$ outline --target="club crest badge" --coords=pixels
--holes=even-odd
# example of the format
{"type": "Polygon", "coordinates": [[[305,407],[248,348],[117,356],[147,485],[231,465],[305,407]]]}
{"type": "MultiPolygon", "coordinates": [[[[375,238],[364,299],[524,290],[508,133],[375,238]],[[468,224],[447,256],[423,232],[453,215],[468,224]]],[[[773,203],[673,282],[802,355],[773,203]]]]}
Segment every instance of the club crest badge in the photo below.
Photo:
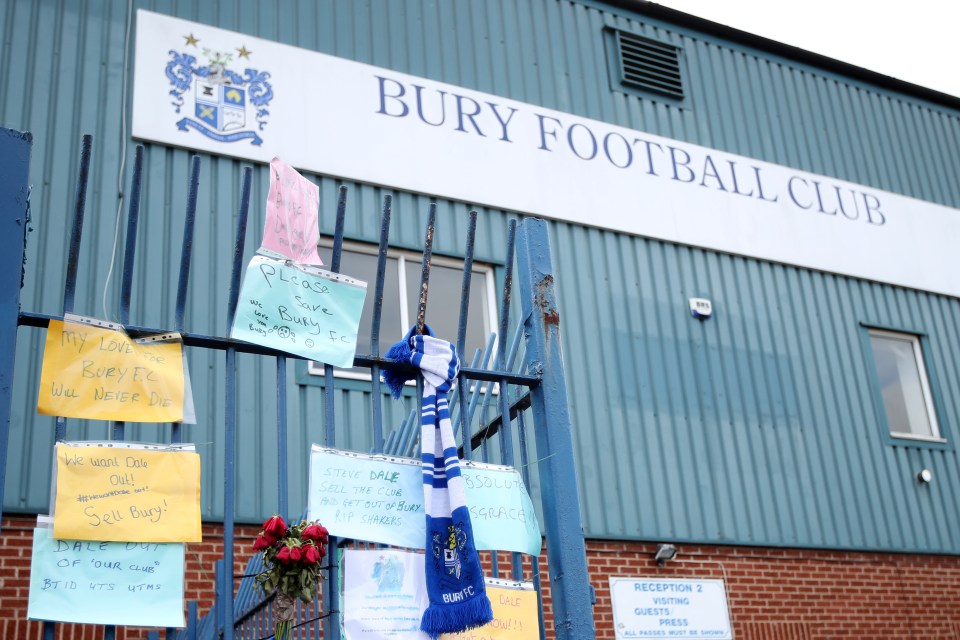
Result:
{"type": "Polygon", "coordinates": [[[433,553],[436,559],[442,562],[445,571],[458,580],[461,578],[462,566],[460,555],[466,545],[467,539],[466,533],[460,523],[447,526],[447,534],[444,538],[438,533],[433,534],[433,553]]]}
{"type": "MultiPolygon", "coordinates": [[[[171,86],[172,105],[176,113],[185,116],[175,123],[178,129],[185,132],[192,130],[220,142],[232,143],[248,140],[254,145],[262,144],[261,134],[267,126],[270,113],[268,107],[274,96],[269,72],[247,67],[240,73],[228,66],[235,60],[233,54],[202,48],[202,61],[190,53],[170,49],[165,72],[171,86]]],[[[251,53],[245,46],[236,50],[241,58],[249,59],[251,53]]],[[[197,46],[198,40],[191,35],[187,38],[187,46],[197,46]]]]}

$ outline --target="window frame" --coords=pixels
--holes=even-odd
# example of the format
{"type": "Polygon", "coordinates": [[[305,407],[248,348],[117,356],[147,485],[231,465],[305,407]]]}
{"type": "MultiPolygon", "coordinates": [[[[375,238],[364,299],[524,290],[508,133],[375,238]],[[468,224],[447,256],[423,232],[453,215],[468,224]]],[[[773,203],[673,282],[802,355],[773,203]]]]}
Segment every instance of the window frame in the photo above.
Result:
{"type": "Polygon", "coordinates": [[[929,342],[929,336],[922,331],[865,322],[861,322],[862,331],[861,335],[868,364],[868,376],[878,421],[884,430],[885,443],[892,446],[907,446],[919,448],[944,449],[953,449],[954,445],[950,440],[948,431],[943,418],[945,414],[929,342]],[[872,341],[872,336],[905,341],[911,344],[920,380],[921,391],[933,435],[929,436],[898,432],[893,430],[888,417],[872,341]]]}
{"type": "MultiPolygon", "coordinates": [[[[488,336],[498,328],[496,286],[496,265],[489,263],[475,260],[472,265],[474,273],[471,283],[471,291],[477,284],[477,276],[482,273],[484,292],[488,302],[484,334],[488,336]]],[[[419,268],[422,263],[422,253],[398,247],[387,247],[387,258],[397,260],[398,296],[401,301],[407,301],[409,293],[404,275],[406,270],[407,262],[413,262],[419,268]]],[[[303,384],[322,384],[326,366],[319,361],[307,360],[303,372],[298,381],[303,384]]],[[[344,240],[342,250],[374,256],[378,256],[379,250],[377,245],[363,242],[344,240]]],[[[334,378],[369,382],[371,378],[370,371],[364,372],[334,367],[334,378]]],[[[431,265],[463,270],[464,262],[463,258],[458,258],[433,254],[431,258],[431,265]]],[[[408,304],[400,304],[400,322],[402,327],[411,327],[415,319],[410,318],[408,304]]],[[[319,244],[320,248],[332,249],[332,242],[324,239],[319,244]]],[[[381,355],[393,342],[389,341],[385,346],[381,341],[381,355]]],[[[492,348],[495,354],[499,337],[494,340],[492,348]]],[[[368,292],[372,292],[374,283],[370,282],[368,292]]],[[[462,360],[466,354],[460,354],[462,360]]]]}

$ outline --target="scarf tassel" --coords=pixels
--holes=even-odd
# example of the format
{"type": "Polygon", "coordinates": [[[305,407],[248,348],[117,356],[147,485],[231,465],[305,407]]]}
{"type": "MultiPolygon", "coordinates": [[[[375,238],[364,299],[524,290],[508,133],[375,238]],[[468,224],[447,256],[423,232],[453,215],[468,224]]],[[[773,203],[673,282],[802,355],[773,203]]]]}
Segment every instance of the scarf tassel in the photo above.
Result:
{"type": "MultiPolygon", "coordinates": [[[[405,335],[402,340],[391,346],[385,355],[385,359],[404,364],[413,364],[413,352],[412,343],[414,339],[416,327],[412,327],[405,335]]],[[[387,385],[395,399],[400,399],[405,383],[416,378],[416,372],[407,373],[402,370],[391,367],[385,367],[381,372],[381,380],[387,385]]],[[[428,324],[423,324],[423,335],[433,337],[434,333],[428,324]]]]}
{"type": "MultiPolygon", "coordinates": [[[[394,398],[400,398],[405,383],[415,377],[405,373],[400,368],[385,367],[381,372],[381,378],[390,390],[394,398]]],[[[385,358],[396,362],[405,363],[409,363],[411,359],[412,353],[408,338],[405,337],[403,340],[393,345],[385,354],[385,358]]]]}
{"type": "Polygon", "coordinates": [[[455,633],[482,626],[486,624],[493,619],[492,607],[488,597],[474,597],[459,603],[445,604],[431,604],[423,615],[420,628],[432,638],[436,638],[443,633],[455,633]]]}

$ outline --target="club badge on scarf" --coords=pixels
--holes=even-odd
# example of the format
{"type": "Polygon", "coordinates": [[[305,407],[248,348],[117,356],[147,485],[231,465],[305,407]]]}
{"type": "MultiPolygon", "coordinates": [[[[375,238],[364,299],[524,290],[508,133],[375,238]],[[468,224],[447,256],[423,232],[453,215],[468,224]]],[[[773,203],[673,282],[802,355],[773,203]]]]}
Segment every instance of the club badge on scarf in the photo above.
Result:
{"type": "MultiPolygon", "coordinates": [[[[411,364],[419,368],[425,380],[421,407],[421,441],[426,521],[426,541],[425,574],[429,603],[421,621],[421,630],[436,640],[441,633],[455,633],[486,624],[493,619],[492,606],[486,594],[483,574],[475,544],[447,402],[448,391],[459,370],[459,363],[454,345],[435,337],[429,327],[424,325],[424,335],[416,335],[414,328],[386,353],[386,357],[397,362],[411,364]]],[[[409,377],[393,368],[383,371],[383,380],[398,398],[404,383],[409,377]]]]}

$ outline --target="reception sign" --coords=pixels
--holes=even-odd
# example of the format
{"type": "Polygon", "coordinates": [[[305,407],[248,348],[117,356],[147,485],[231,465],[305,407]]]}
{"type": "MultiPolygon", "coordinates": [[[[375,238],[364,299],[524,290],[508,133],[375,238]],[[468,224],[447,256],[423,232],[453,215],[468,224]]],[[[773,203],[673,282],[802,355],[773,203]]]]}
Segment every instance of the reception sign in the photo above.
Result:
{"type": "Polygon", "coordinates": [[[138,138],[265,162],[277,156],[299,169],[587,225],[958,296],[960,280],[946,265],[956,264],[953,239],[960,237],[960,211],[950,208],[855,184],[435,81],[141,10],[137,13],[133,135],[138,138]]]}
{"type": "Polygon", "coordinates": [[[723,580],[701,579],[609,578],[616,638],[625,640],[637,638],[666,637],[672,638],[729,640],[733,638],[723,580]]]}

